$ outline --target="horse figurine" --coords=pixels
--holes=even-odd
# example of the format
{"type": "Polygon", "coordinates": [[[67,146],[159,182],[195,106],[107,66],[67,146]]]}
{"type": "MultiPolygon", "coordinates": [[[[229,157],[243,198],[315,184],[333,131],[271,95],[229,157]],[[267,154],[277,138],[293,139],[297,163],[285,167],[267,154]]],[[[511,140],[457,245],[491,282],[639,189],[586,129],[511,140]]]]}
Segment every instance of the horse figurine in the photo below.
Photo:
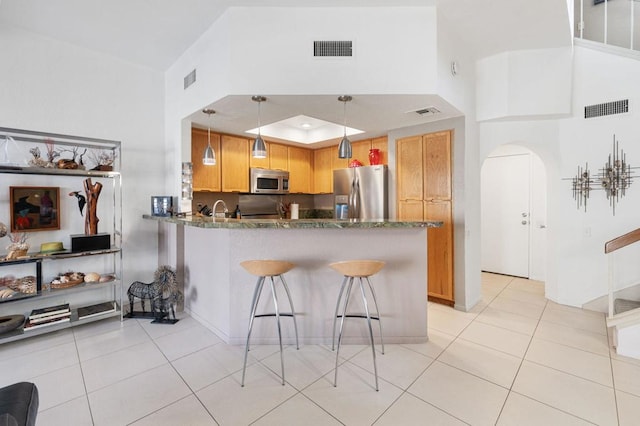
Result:
{"type": "Polygon", "coordinates": [[[157,313],[156,316],[156,320],[160,322],[166,321],[167,322],[177,322],[175,314],[175,310],[178,304],[184,300],[184,297],[181,291],[176,291],[175,293],[171,293],[166,297],[160,297],[153,299],[152,304],[152,311],[157,313]],[[165,318],[166,316],[166,320],[162,320],[165,318]]]}
{"type": "MultiPolygon", "coordinates": [[[[156,270],[154,276],[154,281],[150,283],[146,283],[138,281],[133,282],[128,289],[127,293],[130,304],[130,313],[133,314],[134,298],[139,298],[141,302],[142,314],[146,314],[145,305],[145,299],[149,299],[151,312],[157,319],[158,315],[157,307],[163,306],[154,302],[165,298],[165,293],[168,298],[175,294],[179,293],[175,271],[165,264],[156,270]]],[[[166,313],[166,310],[160,309],[161,313],[166,313]]]]}

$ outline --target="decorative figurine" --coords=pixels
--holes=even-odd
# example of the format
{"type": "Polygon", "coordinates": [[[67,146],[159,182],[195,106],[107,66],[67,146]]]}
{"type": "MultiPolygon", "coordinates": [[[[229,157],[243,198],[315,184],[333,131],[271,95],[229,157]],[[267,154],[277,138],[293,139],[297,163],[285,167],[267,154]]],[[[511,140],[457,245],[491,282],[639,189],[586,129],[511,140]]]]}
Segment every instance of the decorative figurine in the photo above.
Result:
{"type": "Polygon", "coordinates": [[[74,191],[67,194],[70,196],[74,196],[76,197],[78,201],[78,205],[81,215],[82,217],[83,215],[83,210],[86,203],[86,197],[79,193],[79,191],[74,191]]]}
{"type": "Polygon", "coordinates": [[[99,220],[97,216],[97,207],[98,199],[103,185],[100,182],[92,183],[91,178],[87,178],[84,182],[84,187],[86,195],[87,211],[87,216],[85,216],[85,235],[94,235],[98,233],[98,224],[99,220]]]}
{"type": "Polygon", "coordinates": [[[127,293],[130,304],[130,312],[125,317],[150,317],[154,318],[154,323],[169,323],[174,324],[178,321],[175,317],[175,305],[183,299],[182,293],[179,290],[175,271],[167,265],[163,265],[158,268],[154,275],[154,281],[150,283],[146,283],[138,281],[133,282],[128,289],[127,293]],[[141,302],[142,312],[138,312],[134,311],[134,300],[137,296],[141,302]],[[145,306],[145,299],[150,301],[151,312],[147,313],[145,306]],[[170,312],[173,316],[173,319],[167,317],[170,312]]]}

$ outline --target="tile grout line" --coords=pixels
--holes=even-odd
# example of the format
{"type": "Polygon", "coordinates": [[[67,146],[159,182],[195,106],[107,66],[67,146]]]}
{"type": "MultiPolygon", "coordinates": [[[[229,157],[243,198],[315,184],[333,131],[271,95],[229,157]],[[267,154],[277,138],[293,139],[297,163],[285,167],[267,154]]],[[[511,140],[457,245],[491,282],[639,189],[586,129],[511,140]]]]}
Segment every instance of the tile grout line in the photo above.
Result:
{"type": "MultiPolygon", "coordinates": [[[[173,370],[178,376],[196,399],[202,406],[207,413],[213,420],[216,424],[220,424],[206,406],[187,382],[183,376],[177,370],[173,363],[162,350],[156,341],[145,328],[140,325],[140,326],[145,332],[149,337],[158,350],[167,361],[167,362],[173,370]]],[[[204,350],[216,345],[214,344],[200,349],[196,351],[191,353],[195,353],[204,350]]],[[[162,407],[162,408],[146,415],[135,421],[137,421],[167,407],[162,407]]],[[[188,395],[168,405],[171,405],[188,397],[188,395]]],[[[182,357],[176,358],[176,360],[180,359],[191,354],[188,354],[182,357]]],[[[231,373],[223,378],[219,379],[222,380],[230,375],[234,374],[231,373]]],[[[206,386],[209,386],[214,383],[218,382],[218,380],[206,386]]],[[[166,334],[169,335],[174,334],[177,332],[166,334]]],[[[158,337],[163,337],[167,335],[165,335],[158,337]]],[[[140,324],[138,320],[138,324],[140,324]]]]}
{"type": "MultiPolygon", "coordinates": [[[[607,326],[607,344],[609,348],[609,362],[611,369],[611,374],[613,389],[613,393],[616,412],[616,418],[619,425],[620,423],[620,416],[618,402],[618,396],[615,385],[616,383],[613,362],[613,358],[611,354],[611,344],[609,338],[609,334],[612,330],[607,326]]],[[[606,317],[605,322],[606,324],[606,317]]]]}
{"type": "Polygon", "coordinates": [[[73,337],[74,345],[76,349],[76,354],[77,354],[80,371],[82,379],[82,382],[85,393],[84,395],[89,412],[92,424],[95,425],[95,421],[93,412],[89,398],[89,393],[86,384],[85,375],[82,360],[81,360],[75,331],[72,327],[72,333],[73,337]]]}

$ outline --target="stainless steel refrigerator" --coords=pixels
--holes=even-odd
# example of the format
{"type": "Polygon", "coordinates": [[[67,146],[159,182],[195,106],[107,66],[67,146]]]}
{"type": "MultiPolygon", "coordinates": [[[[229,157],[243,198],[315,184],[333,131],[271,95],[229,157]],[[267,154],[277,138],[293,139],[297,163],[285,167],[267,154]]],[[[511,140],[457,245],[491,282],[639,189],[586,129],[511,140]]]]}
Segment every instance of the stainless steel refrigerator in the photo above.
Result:
{"type": "Polygon", "coordinates": [[[388,181],[386,165],[375,165],[333,170],[333,193],[335,198],[334,209],[334,218],[339,219],[358,219],[379,220],[388,218],[388,181]]]}

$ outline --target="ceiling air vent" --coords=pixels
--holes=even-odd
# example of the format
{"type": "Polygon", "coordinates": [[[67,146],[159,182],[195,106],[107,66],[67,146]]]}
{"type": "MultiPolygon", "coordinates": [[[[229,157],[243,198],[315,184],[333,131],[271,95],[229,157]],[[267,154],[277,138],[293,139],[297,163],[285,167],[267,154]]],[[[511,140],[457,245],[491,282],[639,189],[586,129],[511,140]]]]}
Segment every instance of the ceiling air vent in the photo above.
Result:
{"type": "Polygon", "coordinates": [[[186,89],[194,83],[195,83],[196,79],[196,69],[194,69],[188,74],[184,77],[184,89],[186,89]]]}
{"type": "Polygon", "coordinates": [[[351,41],[314,41],[314,57],[352,57],[353,55],[352,44],[354,43],[351,41]]]}
{"type": "Polygon", "coordinates": [[[440,112],[441,111],[434,107],[426,107],[428,108],[424,108],[414,111],[414,112],[420,115],[432,115],[440,113],[440,112]]]}
{"type": "Polygon", "coordinates": [[[616,101],[586,106],[584,108],[584,117],[585,119],[629,112],[629,103],[628,99],[616,101]]]}

